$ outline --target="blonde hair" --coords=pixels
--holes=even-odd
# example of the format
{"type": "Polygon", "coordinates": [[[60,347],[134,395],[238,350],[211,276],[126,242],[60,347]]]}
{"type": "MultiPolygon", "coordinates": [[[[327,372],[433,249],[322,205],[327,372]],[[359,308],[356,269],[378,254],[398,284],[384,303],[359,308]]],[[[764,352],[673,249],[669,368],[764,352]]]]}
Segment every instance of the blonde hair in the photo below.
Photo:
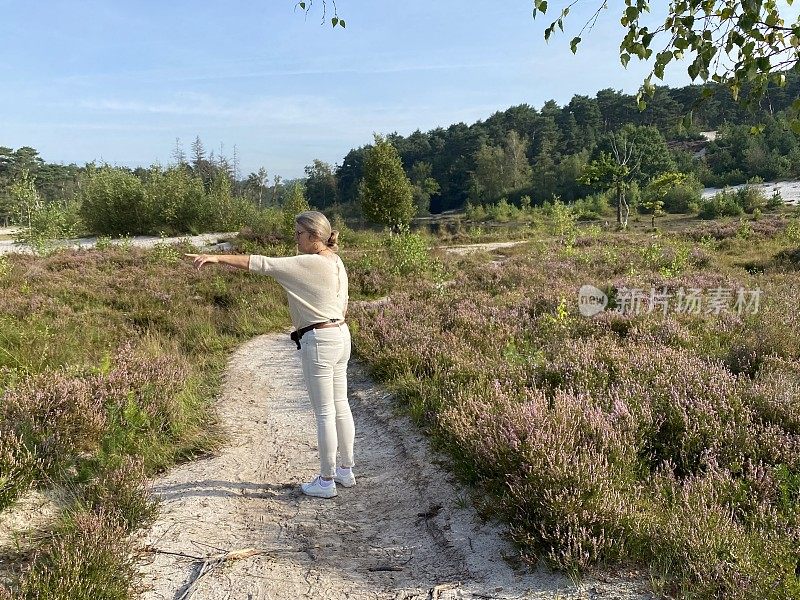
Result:
{"type": "Polygon", "coordinates": [[[332,230],[330,223],[326,216],[322,213],[318,211],[306,211],[298,214],[295,218],[295,223],[324,243],[330,249],[336,253],[339,249],[338,242],[339,230],[332,230]]]}

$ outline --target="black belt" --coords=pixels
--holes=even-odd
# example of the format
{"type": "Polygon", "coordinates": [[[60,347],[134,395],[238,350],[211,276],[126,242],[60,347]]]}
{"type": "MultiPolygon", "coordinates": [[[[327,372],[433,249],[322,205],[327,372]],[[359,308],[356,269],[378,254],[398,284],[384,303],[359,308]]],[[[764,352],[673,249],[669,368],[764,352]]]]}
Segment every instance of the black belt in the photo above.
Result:
{"type": "Polygon", "coordinates": [[[323,322],[313,324],[309,326],[291,332],[290,336],[293,341],[297,344],[297,349],[300,350],[301,349],[300,340],[305,333],[313,329],[319,328],[332,323],[336,323],[340,321],[339,319],[330,319],[323,322]]]}

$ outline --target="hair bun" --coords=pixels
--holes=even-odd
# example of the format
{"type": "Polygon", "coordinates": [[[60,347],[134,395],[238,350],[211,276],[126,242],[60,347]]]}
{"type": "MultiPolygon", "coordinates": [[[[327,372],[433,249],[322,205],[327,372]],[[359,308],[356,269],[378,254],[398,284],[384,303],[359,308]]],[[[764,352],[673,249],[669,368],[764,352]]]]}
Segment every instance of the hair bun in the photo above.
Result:
{"type": "Polygon", "coordinates": [[[339,231],[337,230],[333,230],[332,229],[331,234],[326,244],[328,246],[333,246],[337,245],[338,241],[339,231]]]}

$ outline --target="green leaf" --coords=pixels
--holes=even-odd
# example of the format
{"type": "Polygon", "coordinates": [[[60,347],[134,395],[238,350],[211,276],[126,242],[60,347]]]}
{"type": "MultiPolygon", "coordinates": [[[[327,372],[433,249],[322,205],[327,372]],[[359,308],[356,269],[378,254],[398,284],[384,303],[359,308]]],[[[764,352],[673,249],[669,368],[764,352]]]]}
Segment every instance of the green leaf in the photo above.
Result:
{"type": "Polygon", "coordinates": [[[791,121],[791,128],[793,132],[799,135],[800,135],[800,120],[795,119],[791,121]]]}
{"type": "Polygon", "coordinates": [[[304,10],[306,9],[306,3],[304,2],[300,2],[299,5],[300,8],[304,10]]]}
{"type": "Polygon", "coordinates": [[[339,21],[339,25],[343,28],[347,27],[346,26],[345,20],[341,19],[339,21]]]}
{"type": "Polygon", "coordinates": [[[630,6],[626,8],[625,15],[629,22],[635,21],[639,14],[639,10],[634,6],[630,6]]]}
{"type": "Polygon", "coordinates": [[[692,127],[693,123],[693,113],[694,112],[690,111],[683,117],[682,123],[684,127],[684,128],[688,129],[692,127]]]}
{"type": "Polygon", "coordinates": [[[331,20],[332,26],[335,28],[339,21],[338,17],[333,17],[331,20]]]}
{"type": "Polygon", "coordinates": [[[621,63],[622,63],[624,67],[628,67],[627,66],[630,60],[630,55],[627,53],[622,53],[620,56],[621,63]]]}
{"type": "Polygon", "coordinates": [[[572,39],[570,43],[570,47],[574,55],[576,53],[578,44],[582,41],[580,37],[576,37],[572,39]]]}

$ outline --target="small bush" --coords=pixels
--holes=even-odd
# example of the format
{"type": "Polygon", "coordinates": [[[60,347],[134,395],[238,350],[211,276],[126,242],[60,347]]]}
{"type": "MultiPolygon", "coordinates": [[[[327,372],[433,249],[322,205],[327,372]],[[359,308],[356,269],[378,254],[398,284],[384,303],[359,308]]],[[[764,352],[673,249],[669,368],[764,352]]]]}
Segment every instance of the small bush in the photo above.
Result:
{"type": "Polygon", "coordinates": [[[408,233],[389,237],[385,242],[389,253],[390,269],[397,275],[404,276],[423,273],[430,267],[431,262],[427,242],[422,236],[408,233]]]}
{"type": "Polygon", "coordinates": [[[766,204],[766,208],[770,210],[774,210],[780,208],[786,204],[779,190],[775,189],[772,194],[768,199],[766,204]]]}
{"type": "Polygon", "coordinates": [[[149,495],[142,459],[126,456],[120,466],[103,473],[88,484],[83,497],[83,502],[87,503],[89,509],[98,514],[105,514],[127,533],[132,533],[155,518],[157,502],[149,495]]]}
{"type": "Polygon", "coordinates": [[[26,600],[131,600],[133,596],[133,583],[137,575],[133,557],[124,539],[124,530],[114,525],[113,520],[102,514],[97,515],[77,513],[63,527],[63,531],[36,553],[21,580],[19,598],[26,600]]]}
{"type": "Polygon", "coordinates": [[[712,219],[725,216],[741,216],[744,212],[743,208],[738,202],[738,196],[737,192],[726,188],[710,198],[702,200],[699,207],[699,212],[698,216],[703,219],[712,219]]]}
{"type": "Polygon", "coordinates": [[[688,213],[695,212],[697,207],[701,204],[701,198],[702,184],[694,177],[688,177],[684,183],[670,188],[666,193],[663,200],[664,204],[664,211],[671,213],[688,213]]]}
{"type": "Polygon", "coordinates": [[[762,189],[758,186],[749,184],[743,186],[736,191],[736,202],[745,212],[750,213],[757,209],[761,210],[767,207],[767,199],[762,189]]]}
{"type": "Polygon", "coordinates": [[[572,207],[576,214],[578,219],[586,220],[593,219],[601,219],[609,212],[610,208],[608,198],[606,194],[599,193],[590,195],[575,201],[572,205],[572,207]]]}
{"type": "Polygon", "coordinates": [[[485,207],[481,204],[473,204],[468,202],[466,206],[466,210],[465,215],[468,220],[473,221],[483,221],[488,219],[489,215],[485,207]]]}
{"type": "Polygon", "coordinates": [[[117,235],[149,232],[151,228],[151,220],[147,208],[146,192],[141,180],[133,174],[123,170],[109,167],[89,170],[83,183],[80,213],[89,231],[98,234],[117,235]]]}

